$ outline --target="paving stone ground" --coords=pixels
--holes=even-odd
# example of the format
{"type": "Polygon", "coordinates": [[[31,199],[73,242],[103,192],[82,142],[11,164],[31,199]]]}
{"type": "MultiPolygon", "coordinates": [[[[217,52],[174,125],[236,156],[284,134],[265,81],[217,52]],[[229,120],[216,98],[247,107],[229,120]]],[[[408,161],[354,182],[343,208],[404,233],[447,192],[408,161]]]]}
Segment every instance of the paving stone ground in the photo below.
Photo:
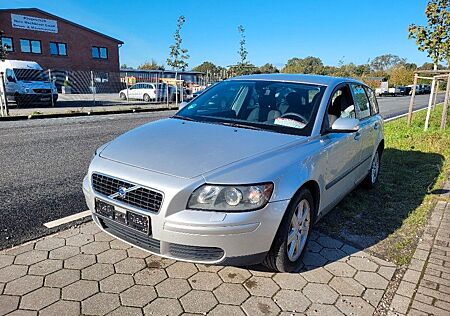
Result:
{"type": "MultiPolygon", "coordinates": [[[[42,239],[0,252],[0,315],[132,315],[179,315],[183,314],[242,315],[372,315],[380,301],[396,269],[394,265],[315,231],[304,258],[304,267],[301,272],[289,274],[268,272],[260,267],[245,268],[212,266],[182,262],[158,257],[119,241],[101,231],[91,222],[42,239]]],[[[434,282],[436,277],[431,274],[428,282],[434,282]]],[[[436,252],[436,261],[442,253],[436,252]]]]}
{"type": "Polygon", "coordinates": [[[443,200],[437,202],[425,231],[419,243],[410,265],[404,275],[391,304],[389,314],[394,315],[450,315],[450,202],[447,202],[450,195],[450,180],[443,189],[447,193],[443,195],[443,200]]]}

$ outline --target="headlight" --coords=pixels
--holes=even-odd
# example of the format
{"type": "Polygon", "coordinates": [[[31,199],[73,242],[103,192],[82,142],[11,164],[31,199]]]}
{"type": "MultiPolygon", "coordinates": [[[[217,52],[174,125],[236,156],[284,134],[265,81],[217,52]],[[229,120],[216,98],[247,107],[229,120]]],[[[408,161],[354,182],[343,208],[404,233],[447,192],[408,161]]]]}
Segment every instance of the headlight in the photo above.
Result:
{"type": "Polygon", "coordinates": [[[247,211],[259,209],[265,206],[268,202],[273,191],[273,183],[267,183],[265,184],[243,185],[219,185],[205,184],[195,190],[189,199],[188,206],[189,209],[209,210],[230,212],[237,211],[247,211]]]}
{"type": "Polygon", "coordinates": [[[30,91],[30,89],[28,88],[24,88],[24,92],[27,93],[31,92],[30,91]]]}

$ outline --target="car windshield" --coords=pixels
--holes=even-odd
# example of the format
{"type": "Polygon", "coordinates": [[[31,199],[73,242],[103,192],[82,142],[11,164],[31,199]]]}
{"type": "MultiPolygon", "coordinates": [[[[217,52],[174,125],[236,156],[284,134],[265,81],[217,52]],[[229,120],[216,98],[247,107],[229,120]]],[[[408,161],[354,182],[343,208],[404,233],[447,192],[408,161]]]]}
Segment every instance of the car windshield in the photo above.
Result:
{"type": "Polygon", "coordinates": [[[304,135],[309,135],[312,129],[319,104],[326,87],[318,85],[310,84],[254,80],[231,80],[222,82],[207,90],[192,101],[175,115],[175,118],[215,123],[237,127],[264,129],[279,132],[304,135]]]}
{"type": "Polygon", "coordinates": [[[49,79],[47,75],[43,70],[35,69],[30,69],[14,68],[13,70],[17,80],[24,81],[49,81],[49,79]]]}

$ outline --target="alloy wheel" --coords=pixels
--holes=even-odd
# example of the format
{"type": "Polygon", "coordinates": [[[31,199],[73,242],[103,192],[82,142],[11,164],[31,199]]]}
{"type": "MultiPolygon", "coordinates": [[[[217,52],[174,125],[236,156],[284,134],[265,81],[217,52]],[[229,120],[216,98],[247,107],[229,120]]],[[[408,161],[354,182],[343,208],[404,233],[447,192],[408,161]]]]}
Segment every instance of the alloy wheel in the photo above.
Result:
{"type": "Polygon", "coordinates": [[[377,151],[372,162],[371,175],[371,179],[372,183],[375,183],[377,180],[377,176],[378,178],[380,164],[379,163],[379,155],[377,151]]]}
{"type": "Polygon", "coordinates": [[[309,232],[310,226],[311,207],[309,203],[306,199],[302,199],[298,204],[292,217],[287,238],[287,245],[286,249],[288,258],[291,262],[295,262],[300,256],[306,243],[309,232]]]}

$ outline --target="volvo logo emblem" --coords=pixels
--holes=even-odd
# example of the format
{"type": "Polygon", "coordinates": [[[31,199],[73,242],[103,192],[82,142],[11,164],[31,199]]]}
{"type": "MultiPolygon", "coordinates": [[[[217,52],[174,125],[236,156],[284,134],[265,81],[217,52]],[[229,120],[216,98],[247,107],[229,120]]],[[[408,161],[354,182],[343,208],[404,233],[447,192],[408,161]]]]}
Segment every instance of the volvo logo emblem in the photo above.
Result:
{"type": "Polygon", "coordinates": [[[127,192],[125,187],[121,186],[118,189],[118,194],[121,198],[125,198],[127,192]]]}

